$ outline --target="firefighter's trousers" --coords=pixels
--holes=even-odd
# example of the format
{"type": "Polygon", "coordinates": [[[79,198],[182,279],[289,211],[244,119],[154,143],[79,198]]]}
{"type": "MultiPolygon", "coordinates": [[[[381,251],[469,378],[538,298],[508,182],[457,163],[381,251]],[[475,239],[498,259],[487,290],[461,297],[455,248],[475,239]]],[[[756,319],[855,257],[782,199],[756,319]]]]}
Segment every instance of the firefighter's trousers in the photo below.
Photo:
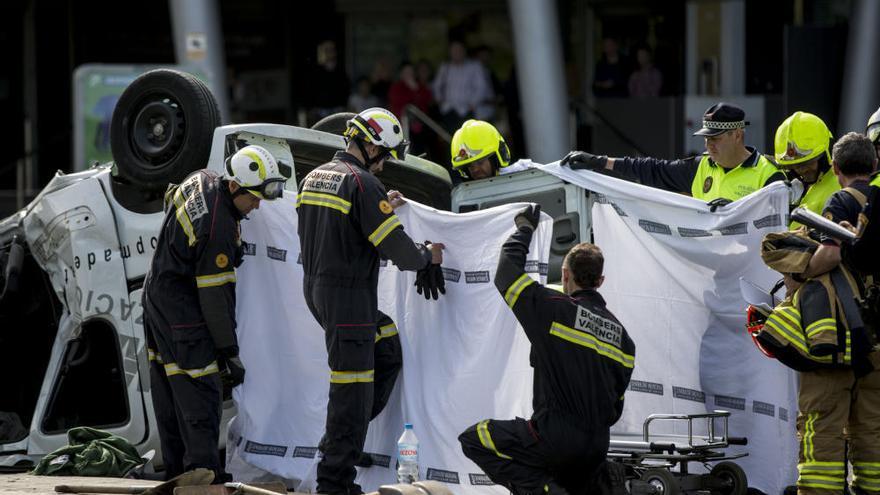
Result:
{"type": "Polygon", "coordinates": [[[492,481],[507,488],[516,495],[561,494],[581,495],[588,492],[595,472],[605,459],[609,439],[607,427],[596,434],[591,434],[558,417],[548,415],[538,419],[483,420],[464,431],[459,437],[463,453],[480,467],[492,481]]]}
{"type": "Polygon", "coordinates": [[[857,378],[851,369],[829,369],[800,373],[799,406],[797,429],[799,442],[798,491],[799,495],[826,495],[843,493],[846,482],[846,451],[853,469],[852,486],[868,493],[880,493],[880,371],[876,370],[857,378]]]}
{"type": "Polygon", "coordinates": [[[220,464],[218,446],[222,407],[222,387],[212,342],[208,339],[183,340],[183,335],[171,334],[176,340],[160,332],[145,312],[144,325],[147,336],[150,365],[151,396],[160,439],[166,479],[196,468],[206,468],[215,471],[215,480],[222,480],[225,476],[220,464]]]}
{"type": "Polygon", "coordinates": [[[356,471],[354,466],[362,452],[369,421],[380,413],[387,402],[402,364],[400,342],[396,327],[391,319],[377,310],[375,292],[368,289],[333,287],[305,284],[306,300],[312,313],[324,329],[330,372],[330,386],[325,433],[319,446],[322,456],[317,468],[317,492],[324,494],[354,494],[362,492],[354,482],[356,471]]]}

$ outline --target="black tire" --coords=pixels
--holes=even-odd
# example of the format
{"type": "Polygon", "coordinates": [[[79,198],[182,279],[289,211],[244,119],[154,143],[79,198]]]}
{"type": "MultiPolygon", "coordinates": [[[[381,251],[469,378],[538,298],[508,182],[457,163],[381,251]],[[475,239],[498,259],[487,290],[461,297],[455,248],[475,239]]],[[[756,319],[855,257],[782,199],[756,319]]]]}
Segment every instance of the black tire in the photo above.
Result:
{"type": "Polygon", "coordinates": [[[209,158],[214,130],[221,122],[217,103],[207,86],[190,74],[168,69],[156,69],[143,74],[133,81],[122,94],[114,111],[111,124],[111,147],[118,174],[124,180],[149,191],[162,191],[171,183],[179,183],[192,171],[205,167],[209,158]]]}
{"type": "Polygon", "coordinates": [[[342,136],[347,126],[347,122],[357,115],[357,114],[350,112],[339,112],[325,117],[310,127],[312,129],[342,136]]]}
{"type": "Polygon", "coordinates": [[[727,461],[722,461],[715,465],[710,471],[710,475],[724,482],[728,485],[724,490],[712,490],[713,495],[746,495],[748,488],[748,483],[746,475],[744,471],[740,466],[733,462],[727,461]]]}
{"type": "Polygon", "coordinates": [[[679,495],[681,492],[678,481],[670,471],[660,468],[653,468],[647,470],[641,475],[640,480],[654,486],[655,490],[655,495],[679,495]]]}

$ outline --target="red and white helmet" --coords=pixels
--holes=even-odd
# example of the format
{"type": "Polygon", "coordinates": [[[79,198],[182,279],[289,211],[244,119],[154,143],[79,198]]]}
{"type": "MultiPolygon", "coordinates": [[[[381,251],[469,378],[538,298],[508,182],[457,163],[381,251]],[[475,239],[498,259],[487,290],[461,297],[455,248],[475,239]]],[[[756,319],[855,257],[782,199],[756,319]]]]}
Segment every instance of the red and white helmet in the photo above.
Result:
{"type": "Polygon", "coordinates": [[[400,122],[394,114],[384,108],[374,107],[362,111],[349,121],[344,136],[349,140],[353,139],[376,145],[387,150],[388,154],[395,159],[404,160],[409,143],[404,137],[400,122]]]}

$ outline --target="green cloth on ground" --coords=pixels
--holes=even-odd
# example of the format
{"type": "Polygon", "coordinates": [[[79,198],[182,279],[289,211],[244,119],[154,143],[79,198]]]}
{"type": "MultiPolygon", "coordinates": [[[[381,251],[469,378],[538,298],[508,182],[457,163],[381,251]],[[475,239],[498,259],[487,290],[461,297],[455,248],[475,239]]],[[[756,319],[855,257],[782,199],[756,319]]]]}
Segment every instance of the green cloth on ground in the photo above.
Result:
{"type": "Polygon", "coordinates": [[[32,473],[36,475],[76,476],[94,476],[121,477],[131,469],[143,463],[140,455],[137,451],[126,439],[101,430],[87,427],[79,427],[68,430],[68,439],[69,445],[58,449],[47,455],[41,460],[32,473]]]}

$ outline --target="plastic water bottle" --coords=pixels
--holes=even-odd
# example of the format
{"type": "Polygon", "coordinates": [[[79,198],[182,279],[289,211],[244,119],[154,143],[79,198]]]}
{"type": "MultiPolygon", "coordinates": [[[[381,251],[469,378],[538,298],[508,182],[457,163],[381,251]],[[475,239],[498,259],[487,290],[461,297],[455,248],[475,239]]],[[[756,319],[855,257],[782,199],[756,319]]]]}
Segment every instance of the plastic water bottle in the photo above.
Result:
{"type": "Polygon", "coordinates": [[[398,441],[398,467],[397,471],[399,483],[405,483],[410,484],[418,480],[418,449],[419,447],[418,440],[414,432],[412,424],[406,422],[403,434],[402,434],[398,441]]]}

